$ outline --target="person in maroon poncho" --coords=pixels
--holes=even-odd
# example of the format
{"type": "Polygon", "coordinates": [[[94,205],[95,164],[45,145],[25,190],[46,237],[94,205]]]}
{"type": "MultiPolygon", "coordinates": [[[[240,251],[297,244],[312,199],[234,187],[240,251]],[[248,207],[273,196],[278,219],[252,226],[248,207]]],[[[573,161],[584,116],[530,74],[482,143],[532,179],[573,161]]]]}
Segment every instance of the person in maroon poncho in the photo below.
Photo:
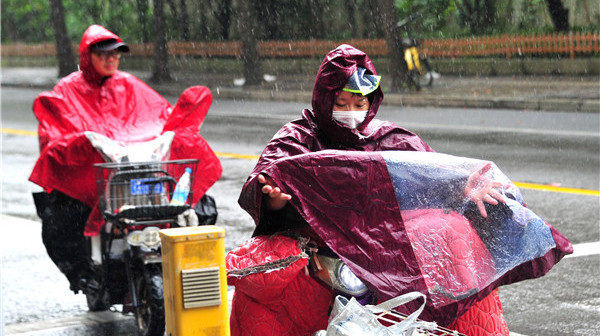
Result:
{"type": "MultiPolygon", "coordinates": [[[[341,45],[326,55],[317,73],[312,98],[312,109],[303,109],[301,118],[290,122],[283,126],[266,146],[257,164],[244,185],[238,201],[241,207],[251,215],[257,225],[252,236],[267,235],[292,230],[319,242],[319,238],[314,231],[288,202],[293,196],[283,191],[273,183],[272,179],[261,172],[271,164],[282,158],[330,149],[357,151],[434,151],[417,134],[391,123],[374,118],[383,99],[383,93],[380,85],[380,79],[369,57],[363,52],[349,45],[341,45]]],[[[508,329],[503,317],[501,304],[496,290],[485,299],[480,302],[450,326],[460,330],[472,332],[472,323],[485,326],[477,329],[476,335],[508,335],[508,329]],[[462,324],[461,319],[468,322],[462,324]]],[[[486,216],[484,202],[494,204],[502,200],[502,196],[494,188],[499,186],[495,181],[482,179],[485,169],[469,179],[465,185],[465,194],[476,203],[482,216],[486,216]]]]}
{"type": "Polygon", "coordinates": [[[191,158],[200,160],[195,173],[203,178],[194,179],[192,207],[196,204],[210,186],[221,176],[222,168],[219,160],[198,131],[212,101],[212,97],[208,88],[197,86],[189,88],[183,93],[174,107],[162,96],[138,78],[126,72],[118,70],[121,54],[130,50],[120,37],[99,25],[92,25],[84,32],[79,47],[79,70],[61,79],[51,91],[40,93],[33,103],[33,111],[39,122],[38,131],[40,155],[29,178],[34,183],[42,187],[44,192],[33,193],[38,214],[42,221],[42,238],[51,259],[66,276],[74,293],[86,289],[85,280],[90,277],[90,267],[86,249],[86,236],[97,236],[105,222],[97,206],[98,198],[92,164],[104,162],[102,156],[91,144],[85,136],[85,132],[95,132],[118,142],[135,143],[153,140],[168,130],[175,133],[171,146],[169,159],[191,158]]]}

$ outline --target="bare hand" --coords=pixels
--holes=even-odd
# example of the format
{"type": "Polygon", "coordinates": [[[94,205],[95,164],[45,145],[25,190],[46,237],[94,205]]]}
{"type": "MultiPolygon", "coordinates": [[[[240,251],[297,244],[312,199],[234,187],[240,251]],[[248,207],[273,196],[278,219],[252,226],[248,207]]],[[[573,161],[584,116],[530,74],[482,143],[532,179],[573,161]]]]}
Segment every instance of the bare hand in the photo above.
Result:
{"type": "Polygon", "coordinates": [[[281,189],[275,185],[274,181],[270,177],[259,174],[258,179],[259,183],[263,184],[261,190],[264,194],[268,196],[267,201],[267,207],[271,210],[280,210],[291,200],[292,196],[281,191],[281,189]]]}
{"type": "Polygon", "coordinates": [[[490,162],[479,170],[470,175],[467,181],[465,189],[465,195],[476,204],[481,215],[485,218],[487,218],[487,211],[486,213],[484,202],[494,205],[498,204],[498,201],[504,202],[504,196],[494,188],[502,187],[502,183],[492,180],[484,174],[489,171],[492,166],[490,162]]]}

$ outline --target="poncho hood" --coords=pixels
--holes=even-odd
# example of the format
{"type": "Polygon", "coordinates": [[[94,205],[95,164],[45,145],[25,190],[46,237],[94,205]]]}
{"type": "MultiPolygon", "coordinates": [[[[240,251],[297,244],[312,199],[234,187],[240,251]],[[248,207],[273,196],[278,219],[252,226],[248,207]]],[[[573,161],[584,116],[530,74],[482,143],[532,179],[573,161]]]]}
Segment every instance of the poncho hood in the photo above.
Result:
{"type": "Polygon", "coordinates": [[[258,174],[264,173],[265,169],[279,160],[294,156],[331,149],[339,149],[357,151],[385,151],[390,150],[413,151],[434,151],[417,134],[392,123],[374,118],[384,97],[380,86],[373,92],[369,111],[365,120],[357,130],[352,130],[336,122],[332,117],[332,109],[335,99],[340,93],[348,81],[349,77],[360,67],[375,75],[376,71],[368,56],[363,52],[349,45],[341,45],[326,55],[316,77],[312,101],[313,109],[303,109],[301,118],[285,124],[274,136],[266,146],[257,164],[244,185],[238,201],[242,208],[252,216],[257,226],[254,235],[263,234],[268,231],[273,232],[278,230],[262,220],[261,211],[261,186],[257,179],[258,174]]]}
{"type": "Polygon", "coordinates": [[[79,46],[80,68],[86,81],[99,85],[102,83],[103,76],[100,75],[94,68],[92,64],[90,46],[99,42],[113,39],[118,42],[122,42],[121,38],[107,29],[100,25],[92,25],[86,29],[83,35],[79,46]]]}
{"type": "Polygon", "coordinates": [[[354,146],[370,135],[376,128],[378,124],[371,124],[383,99],[383,93],[380,86],[372,93],[373,97],[366,117],[363,123],[355,130],[343,126],[334,120],[332,116],[332,111],[335,100],[347,83],[349,78],[360,68],[366,69],[366,74],[377,75],[376,71],[368,55],[352,46],[346,44],[342,44],[327,54],[322,62],[317,74],[313,91],[312,102],[312,111],[304,110],[304,118],[311,121],[314,127],[320,131],[330,142],[332,146],[341,148],[354,146]]]}

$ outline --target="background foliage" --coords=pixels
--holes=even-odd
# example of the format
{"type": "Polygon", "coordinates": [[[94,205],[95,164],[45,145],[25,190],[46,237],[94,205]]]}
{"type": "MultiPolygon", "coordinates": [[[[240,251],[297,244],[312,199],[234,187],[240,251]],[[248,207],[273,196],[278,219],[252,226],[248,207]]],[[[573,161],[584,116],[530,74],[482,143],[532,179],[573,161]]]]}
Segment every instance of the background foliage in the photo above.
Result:
{"type": "MultiPolygon", "coordinates": [[[[514,33],[548,32],[553,30],[545,0],[395,0],[399,20],[403,20],[415,13],[422,14],[409,26],[411,35],[425,37],[449,37],[514,33]]],[[[377,0],[262,0],[253,2],[259,23],[257,38],[265,40],[271,39],[282,40],[369,38],[383,38],[383,34],[377,0]]],[[[152,41],[152,0],[63,0],[68,34],[71,41],[78,42],[86,27],[94,23],[102,24],[132,44],[152,41]]],[[[236,22],[239,0],[167,0],[165,4],[167,27],[167,40],[172,41],[205,41],[236,40],[240,38],[236,22]]],[[[54,41],[48,0],[1,0],[1,43],[24,42],[29,43],[50,42],[54,41]]],[[[600,7],[597,0],[563,0],[564,5],[569,9],[569,19],[573,30],[596,30],[600,28],[600,7]]]]}

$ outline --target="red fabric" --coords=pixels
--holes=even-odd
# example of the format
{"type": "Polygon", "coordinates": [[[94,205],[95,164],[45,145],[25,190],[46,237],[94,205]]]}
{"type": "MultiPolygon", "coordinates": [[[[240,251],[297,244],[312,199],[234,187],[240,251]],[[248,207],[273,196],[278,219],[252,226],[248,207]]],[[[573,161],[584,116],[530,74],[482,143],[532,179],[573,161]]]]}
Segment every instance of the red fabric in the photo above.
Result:
{"type": "MultiPolygon", "coordinates": [[[[270,271],[266,271],[239,277],[228,275],[228,284],[235,286],[230,320],[232,336],[246,336],[250,335],[263,336],[278,336],[282,335],[299,336],[310,335],[319,329],[326,329],[328,320],[328,311],[334,295],[331,290],[321,285],[304,271],[308,261],[305,255],[285,268],[270,271]]],[[[297,240],[283,236],[258,236],[249,240],[239,247],[228,253],[226,257],[226,266],[228,271],[242,270],[266,263],[284,259],[291,256],[298,256],[302,253],[297,240]]]]}
{"type": "Polygon", "coordinates": [[[473,291],[479,291],[487,285],[484,281],[495,276],[496,272],[492,263],[492,257],[477,232],[471,225],[468,219],[454,211],[448,212],[442,209],[402,210],[402,217],[406,231],[414,249],[417,260],[425,281],[436,304],[447,304],[453,302],[444,293],[457,297],[471,295],[473,291]]]}
{"type": "Polygon", "coordinates": [[[85,235],[96,235],[104,223],[101,214],[95,209],[97,202],[96,187],[92,165],[103,161],[101,156],[86,138],[83,132],[91,131],[104,135],[114,140],[129,143],[147,141],[156,138],[165,131],[175,131],[175,136],[171,149],[170,159],[198,158],[201,162],[196,172],[199,176],[192,187],[194,194],[193,204],[197,202],[211,185],[221,176],[222,168],[219,159],[198,132],[200,126],[212,102],[212,96],[208,88],[198,86],[190,88],[181,95],[175,107],[151,88],[133,75],[120,71],[101,79],[91,65],[90,45],[108,39],[120,39],[114,34],[102,27],[96,25],[86,29],[79,48],[81,70],[61,79],[52,91],[42,93],[34,100],[33,111],[39,122],[38,130],[40,154],[29,179],[47,190],[57,190],[83,202],[94,209],[88,220],[85,235]]]}
{"type": "Polygon", "coordinates": [[[468,336],[509,336],[509,330],[505,319],[503,313],[502,305],[498,293],[498,289],[496,289],[485,298],[474,305],[464,314],[451,324],[448,328],[458,331],[468,336]]]}

